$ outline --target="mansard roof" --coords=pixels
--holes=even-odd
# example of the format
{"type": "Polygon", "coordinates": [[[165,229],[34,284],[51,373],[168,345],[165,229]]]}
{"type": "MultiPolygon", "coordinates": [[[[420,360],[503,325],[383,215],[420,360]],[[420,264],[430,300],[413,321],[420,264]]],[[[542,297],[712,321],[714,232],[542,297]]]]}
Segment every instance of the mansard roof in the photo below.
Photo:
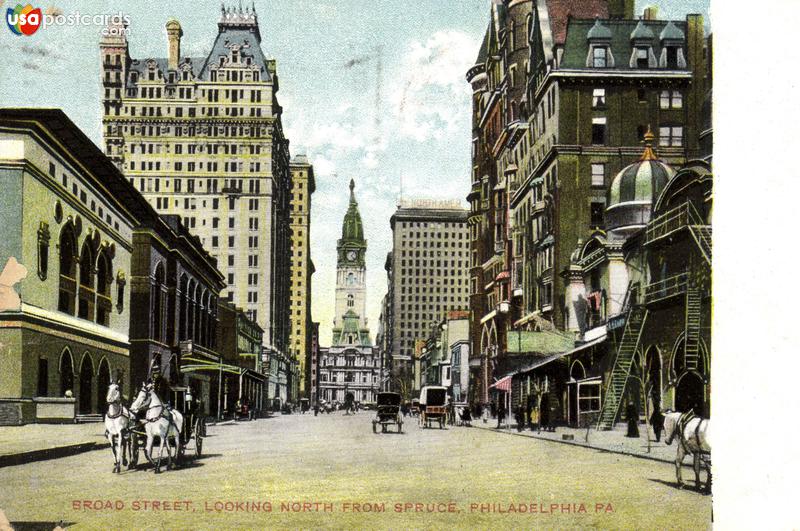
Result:
{"type": "MultiPolygon", "coordinates": [[[[600,21],[603,27],[610,30],[610,50],[615,60],[614,70],[630,70],[636,68],[630,66],[629,60],[633,51],[633,46],[651,45],[654,57],[659,58],[664,44],[659,36],[668,24],[674,25],[676,29],[685,33],[687,25],[686,21],[649,20],[645,21],[614,19],[600,21]],[[644,34],[650,34],[650,39],[644,38],[644,34]],[[636,33],[635,43],[631,38],[636,33]]],[[[596,24],[596,20],[571,19],[568,23],[562,59],[560,67],[564,69],[585,69],[590,44],[587,37],[596,24]]]]}

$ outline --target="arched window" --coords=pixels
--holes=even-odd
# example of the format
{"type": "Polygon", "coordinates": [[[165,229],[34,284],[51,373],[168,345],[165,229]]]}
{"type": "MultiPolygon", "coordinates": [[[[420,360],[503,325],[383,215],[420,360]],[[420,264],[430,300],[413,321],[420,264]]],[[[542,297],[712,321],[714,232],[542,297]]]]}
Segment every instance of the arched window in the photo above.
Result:
{"type": "Polygon", "coordinates": [[[80,414],[85,414],[92,413],[92,386],[94,378],[94,369],[92,360],[88,352],[85,352],[82,358],[81,363],[79,377],[78,404],[78,410],[80,414]]]}
{"type": "Polygon", "coordinates": [[[217,307],[218,305],[216,297],[210,297],[210,309],[209,344],[209,348],[214,349],[217,345],[216,341],[217,325],[217,307]]]}
{"type": "Polygon", "coordinates": [[[98,257],[97,264],[97,272],[96,285],[97,299],[96,322],[101,325],[108,326],[112,307],[111,302],[111,288],[112,272],[111,261],[107,252],[101,252],[98,257]]]}
{"type": "Polygon", "coordinates": [[[93,278],[94,268],[94,255],[91,245],[87,239],[84,244],[81,251],[79,273],[78,317],[84,319],[91,319],[94,314],[94,295],[95,295],[93,278]]]}
{"type": "Polygon", "coordinates": [[[60,395],[64,396],[67,391],[72,391],[74,383],[74,373],[72,356],[68,348],[65,348],[61,355],[59,366],[60,378],[60,395]]]}
{"type": "Polygon", "coordinates": [[[186,317],[187,321],[186,336],[186,340],[195,340],[195,325],[194,327],[196,297],[195,299],[195,284],[193,280],[188,282],[188,288],[186,297],[187,301],[187,310],[186,317]]]}
{"type": "Polygon", "coordinates": [[[122,313],[124,309],[124,301],[126,278],[124,272],[119,271],[116,278],[117,286],[117,303],[116,305],[118,313],[122,313]]]}
{"type": "Polygon", "coordinates": [[[197,342],[201,345],[206,346],[206,335],[207,315],[208,307],[207,292],[204,288],[201,292],[198,286],[199,299],[198,303],[199,307],[197,315],[197,333],[196,331],[197,342]]]}
{"type": "Polygon", "coordinates": [[[347,297],[347,306],[350,307],[354,307],[354,296],[351,294],[350,293],[347,297]]]}
{"type": "Polygon", "coordinates": [[[108,392],[108,388],[111,382],[111,370],[107,358],[104,357],[101,361],[99,366],[97,378],[97,401],[98,411],[101,412],[105,411],[107,406],[106,397],[108,392]]]}
{"type": "Polygon", "coordinates": [[[37,232],[38,266],[38,275],[41,280],[47,279],[49,254],[49,244],[50,238],[49,225],[45,222],[40,222],[40,226],[37,232]]]}
{"type": "Polygon", "coordinates": [[[59,286],[59,291],[58,310],[74,316],[75,310],[75,299],[77,291],[76,272],[76,263],[77,247],[75,235],[72,224],[68,223],[63,229],[59,238],[59,271],[60,275],[59,286]]]}
{"type": "Polygon", "coordinates": [[[180,297],[179,306],[179,340],[184,342],[187,338],[188,330],[188,320],[187,316],[188,306],[188,281],[186,275],[182,273],[179,285],[180,292],[179,297],[180,297]]]}
{"type": "Polygon", "coordinates": [[[151,327],[152,338],[157,341],[163,341],[163,330],[164,296],[163,292],[165,280],[165,276],[163,264],[159,262],[155,270],[151,284],[151,301],[152,306],[151,327]]]}

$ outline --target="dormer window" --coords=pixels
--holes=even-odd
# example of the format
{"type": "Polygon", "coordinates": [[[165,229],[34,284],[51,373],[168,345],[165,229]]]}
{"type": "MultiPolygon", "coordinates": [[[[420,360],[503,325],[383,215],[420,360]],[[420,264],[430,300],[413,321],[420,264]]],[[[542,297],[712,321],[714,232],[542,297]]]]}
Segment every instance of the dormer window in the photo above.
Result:
{"type": "Polygon", "coordinates": [[[662,45],[662,50],[658,65],[662,68],[675,69],[683,69],[687,67],[686,61],[683,50],[683,45],[685,41],[685,33],[671,21],[664,27],[659,37],[662,45]]]}
{"type": "Polygon", "coordinates": [[[184,81],[188,81],[189,79],[189,72],[188,70],[184,70],[182,73],[182,80],[184,81]]]}
{"type": "Polygon", "coordinates": [[[645,47],[637,47],[635,50],[635,63],[637,69],[645,69],[649,68],[649,48],[645,47]]]}
{"type": "Polygon", "coordinates": [[[612,37],[612,31],[601,23],[600,19],[596,19],[594,24],[587,33],[587,39],[589,46],[589,50],[586,62],[586,67],[601,68],[614,68],[614,59],[610,49],[612,37]]]}
{"type": "Polygon", "coordinates": [[[592,66],[595,68],[606,68],[608,65],[608,51],[607,47],[603,46],[598,46],[593,48],[592,59],[592,66]]]}
{"type": "Polygon", "coordinates": [[[680,48],[676,46],[666,46],[666,67],[669,69],[678,69],[678,53],[680,48]]]}
{"type": "Polygon", "coordinates": [[[130,79],[131,83],[137,83],[138,81],[138,72],[134,71],[132,72],[131,73],[131,77],[130,79]]]}

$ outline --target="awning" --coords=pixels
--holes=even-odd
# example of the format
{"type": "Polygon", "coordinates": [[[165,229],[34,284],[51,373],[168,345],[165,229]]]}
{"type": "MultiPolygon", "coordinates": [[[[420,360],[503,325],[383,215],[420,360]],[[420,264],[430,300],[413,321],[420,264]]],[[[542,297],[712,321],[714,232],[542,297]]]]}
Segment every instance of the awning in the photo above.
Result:
{"type": "Polygon", "coordinates": [[[510,375],[499,380],[490,386],[490,389],[493,388],[497,390],[506,392],[510,392],[511,386],[512,376],[510,375]]]}
{"type": "Polygon", "coordinates": [[[237,366],[224,363],[212,362],[201,358],[197,358],[189,356],[184,356],[181,361],[181,365],[180,369],[182,373],[199,372],[197,371],[217,372],[221,371],[227,373],[239,375],[246,369],[237,366]]]}
{"type": "Polygon", "coordinates": [[[580,352],[605,341],[607,336],[604,336],[582,344],[570,350],[545,357],[537,361],[531,365],[523,368],[516,372],[515,374],[521,374],[545,365],[558,359],[580,352]]]}

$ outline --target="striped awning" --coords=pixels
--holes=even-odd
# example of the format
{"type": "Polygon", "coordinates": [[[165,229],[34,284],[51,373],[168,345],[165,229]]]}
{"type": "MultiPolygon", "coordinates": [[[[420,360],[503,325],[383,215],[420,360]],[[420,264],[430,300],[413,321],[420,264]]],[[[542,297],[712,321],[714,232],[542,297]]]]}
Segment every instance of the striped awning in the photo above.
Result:
{"type": "Polygon", "coordinates": [[[510,375],[499,380],[489,387],[499,391],[510,392],[511,386],[512,376],[510,375]]]}

